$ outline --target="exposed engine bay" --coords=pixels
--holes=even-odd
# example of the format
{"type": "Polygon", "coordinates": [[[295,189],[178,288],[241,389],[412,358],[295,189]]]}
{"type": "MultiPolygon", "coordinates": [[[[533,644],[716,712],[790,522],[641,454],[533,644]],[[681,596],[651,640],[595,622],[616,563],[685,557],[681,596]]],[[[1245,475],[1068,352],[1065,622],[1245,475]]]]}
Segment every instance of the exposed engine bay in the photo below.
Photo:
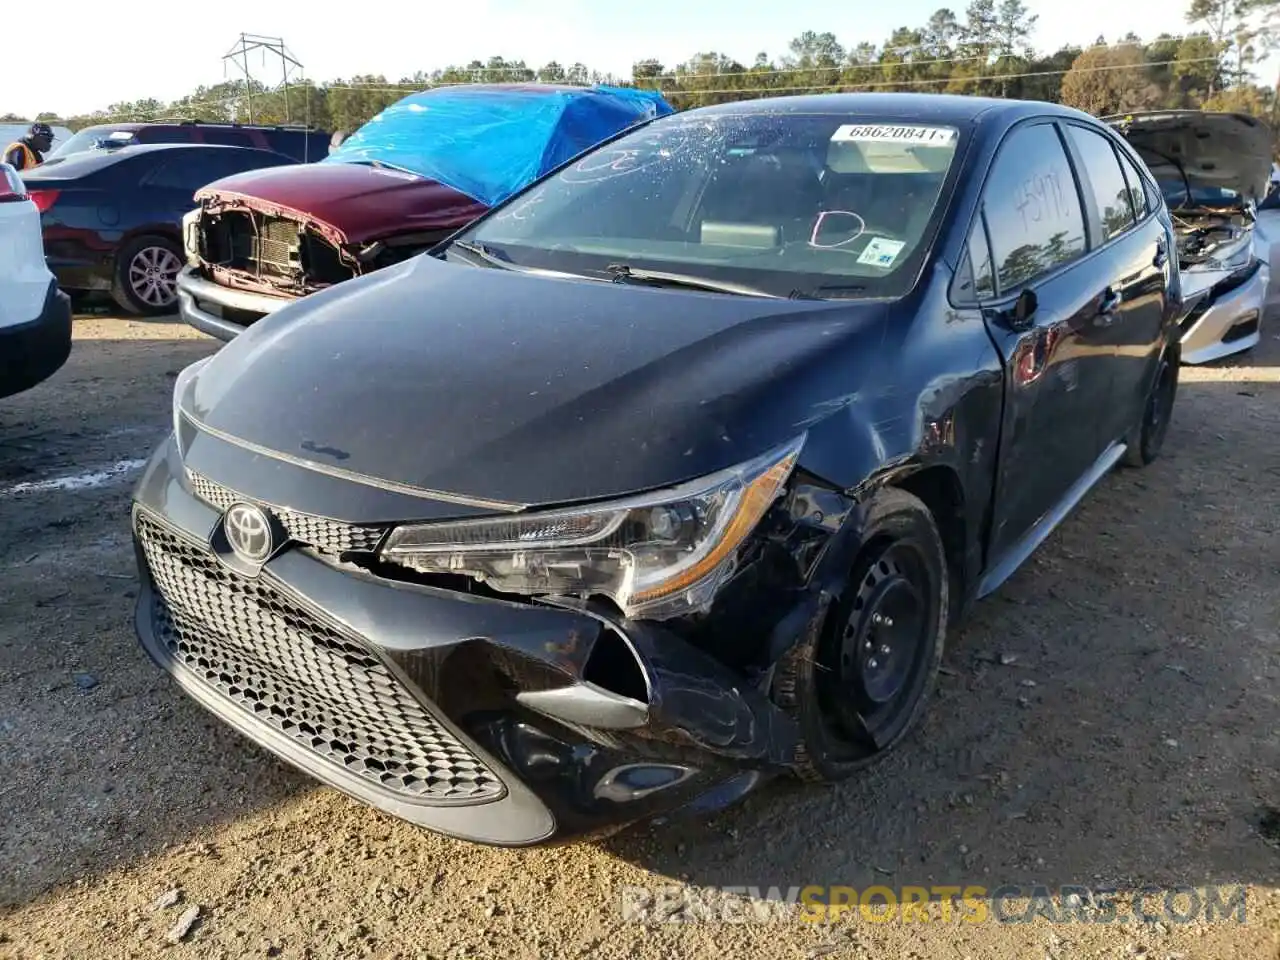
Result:
{"type": "Polygon", "coordinates": [[[189,251],[197,257],[208,279],[233,288],[288,297],[300,297],[375,270],[390,266],[428,248],[449,234],[447,230],[410,234],[361,245],[345,243],[324,225],[229,203],[205,202],[190,228],[193,235],[187,238],[189,251]]]}
{"type": "Polygon", "coordinates": [[[1231,269],[1247,266],[1250,258],[1254,217],[1251,208],[1243,204],[1227,207],[1209,207],[1199,206],[1172,208],[1181,269],[1231,269]]]}
{"type": "Polygon", "coordinates": [[[1238,114],[1191,111],[1164,111],[1110,118],[1113,126],[1125,136],[1158,182],[1174,222],[1179,258],[1184,277],[1184,295],[1193,298],[1199,294],[1237,283],[1257,267],[1253,251],[1256,202],[1264,198],[1271,165],[1271,133],[1254,118],[1238,114]]]}

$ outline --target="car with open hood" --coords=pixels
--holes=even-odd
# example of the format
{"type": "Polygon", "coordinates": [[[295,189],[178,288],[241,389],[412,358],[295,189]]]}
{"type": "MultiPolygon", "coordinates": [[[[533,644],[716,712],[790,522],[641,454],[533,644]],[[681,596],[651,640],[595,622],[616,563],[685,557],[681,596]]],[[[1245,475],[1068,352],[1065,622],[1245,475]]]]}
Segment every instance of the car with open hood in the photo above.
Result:
{"type": "Polygon", "coordinates": [[[144,650],[195,698],[234,727],[321,780],[408,821],[465,839],[515,846],[602,832],[664,811],[716,809],[778,774],[829,781],[851,776],[904,739],[926,705],[948,634],[975,600],[996,590],[1116,463],[1147,464],[1161,453],[1180,370],[1173,229],[1159,189],[1124,140],[1089,115],[1055,105],[966,97],[858,94],[745,101],[658,118],[559,167],[429,253],[323,290],[282,307],[176,378],[172,433],[149,460],[133,496],[141,584],[135,624],[144,650]]]}
{"type": "Polygon", "coordinates": [[[583,87],[542,84],[482,84],[440,87],[409,95],[383,111],[345,140],[321,163],[229,178],[200,190],[184,226],[189,265],[178,281],[181,315],[194,327],[221,339],[230,340],[248,325],[297,298],[399,262],[429,248],[538,177],[591,146],[645,120],[673,112],[656,91],[599,86],[583,87]]]}
{"type": "Polygon", "coordinates": [[[1271,293],[1270,242],[1256,231],[1258,206],[1267,195],[1275,144],[1272,129],[1256,118],[1242,114],[1183,110],[1135,113],[1108,119],[1130,142],[1158,182],[1172,215],[1177,235],[1184,303],[1182,361],[1197,365],[1248,350],[1260,341],[1261,325],[1271,293]]]}

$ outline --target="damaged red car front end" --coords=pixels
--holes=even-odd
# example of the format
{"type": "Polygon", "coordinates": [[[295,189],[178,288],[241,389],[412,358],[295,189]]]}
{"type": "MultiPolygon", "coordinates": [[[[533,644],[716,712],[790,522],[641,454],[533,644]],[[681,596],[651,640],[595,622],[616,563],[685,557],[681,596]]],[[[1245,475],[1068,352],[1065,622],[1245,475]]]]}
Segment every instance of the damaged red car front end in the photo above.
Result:
{"type": "Polygon", "coordinates": [[[180,280],[180,309],[188,324],[227,341],[253,322],[297,298],[403,260],[430,247],[479,216],[488,206],[436,181],[386,167],[351,164],[311,164],[256,171],[215,182],[196,193],[199,206],[183,222],[188,265],[180,280]]]}

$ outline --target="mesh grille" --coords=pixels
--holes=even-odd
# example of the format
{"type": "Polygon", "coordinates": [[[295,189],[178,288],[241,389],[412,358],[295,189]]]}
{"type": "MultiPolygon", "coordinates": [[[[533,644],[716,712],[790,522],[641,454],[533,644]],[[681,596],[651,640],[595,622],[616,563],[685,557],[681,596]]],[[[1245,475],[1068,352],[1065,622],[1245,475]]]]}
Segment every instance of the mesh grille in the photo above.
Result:
{"type": "Polygon", "coordinates": [[[299,265],[298,254],[300,245],[298,223],[284,219],[264,217],[261,222],[262,232],[258,241],[258,258],[264,268],[274,268],[275,272],[286,273],[299,265]]]}
{"type": "MultiPolygon", "coordinates": [[[[355,526],[262,503],[280,521],[291,539],[330,554],[339,555],[349,552],[373,552],[384,534],[384,529],[355,526]]],[[[224,511],[235,502],[255,502],[242,496],[234,491],[198,474],[188,471],[188,482],[195,495],[220,511],[224,511]]]]}
{"type": "Polygon", "coordinates": [[[299,223],[288,219],[250,214],[245,212],[234,211],[223,214],[222,219],[233,262],[240,268],[271,275],[290,276],[300,269],[300,248],[299,223]]]}
{"type": "Polygon", "coordinates": [[[231,702],[345,772],[390,791],[403,799],[431,805],[475,804],[497,800],[506,792],[498,777],[440,724],[370,650],[321,622],[303,608],[258,579],[245,578],[224,568],[206,549],[178,536],[140,511],[134,524],[155,585],[152,615],[156,637],[167,655],[231,702]]]}

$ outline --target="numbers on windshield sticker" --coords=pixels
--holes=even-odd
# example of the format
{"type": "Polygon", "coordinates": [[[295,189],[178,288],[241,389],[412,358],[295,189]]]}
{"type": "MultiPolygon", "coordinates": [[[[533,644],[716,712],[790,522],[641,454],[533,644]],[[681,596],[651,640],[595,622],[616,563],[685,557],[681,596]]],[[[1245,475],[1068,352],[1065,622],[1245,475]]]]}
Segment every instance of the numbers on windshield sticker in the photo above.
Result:
{"type": "Polygon", "coordinates": [[[1022,180],[1015,189],[1015,205],[1022,218],[1024,230],[1029,230],[1031,224],[1064,219],[1072,215],[1074,210],[1063,188],[1061,176],[1057,170],[1034,174],[1022,180]]]}

